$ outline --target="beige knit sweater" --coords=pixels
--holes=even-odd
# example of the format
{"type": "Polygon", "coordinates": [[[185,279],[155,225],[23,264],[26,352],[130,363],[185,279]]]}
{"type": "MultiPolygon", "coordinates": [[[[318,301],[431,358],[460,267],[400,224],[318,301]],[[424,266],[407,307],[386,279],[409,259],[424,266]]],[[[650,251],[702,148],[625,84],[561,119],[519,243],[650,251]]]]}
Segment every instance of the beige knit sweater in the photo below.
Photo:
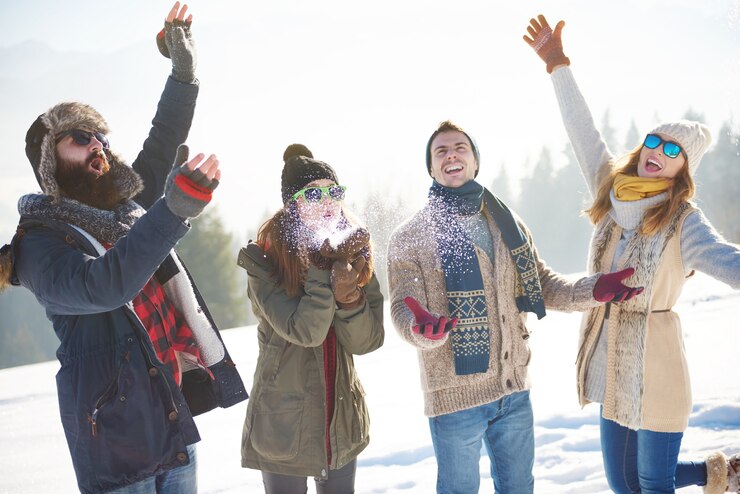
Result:
{"type": "MultiPolygon", "coordinates": [[[[528,340],[530,333],[526,327],[526,313],[519,313],[515,301],[517,271],[500,231],[491,217],[486,214],[493,242],[494,256],[493,264],[479,247],[475,246],[484,283],[490,327],[491,346],[488,372],[469,375],[455,375],[454,360],[449,337],[434,341],[413,333],[414,317],[403,301],[406,296],[414,297],[433,314],[449,316],[444,272],[437,248],[429,205],[398,227],[391,236],[388,254],[388,272],[392,320],[401,337],[417,347],[425,406],[424,415],[435,416],[471,408],[497,400],[503,396],[530,388],[527,370],[530,359],[528,340]]],[[[535,248],[534,253],[537,264],[546,307],[563,311],[586,310],[600,304],[592,299],[592,291],[598,275],[572,281],[551,270],[539,257],[535,248]]],[[[531,233],[517,216],[518,225],[531,241],[531,233]]]]}

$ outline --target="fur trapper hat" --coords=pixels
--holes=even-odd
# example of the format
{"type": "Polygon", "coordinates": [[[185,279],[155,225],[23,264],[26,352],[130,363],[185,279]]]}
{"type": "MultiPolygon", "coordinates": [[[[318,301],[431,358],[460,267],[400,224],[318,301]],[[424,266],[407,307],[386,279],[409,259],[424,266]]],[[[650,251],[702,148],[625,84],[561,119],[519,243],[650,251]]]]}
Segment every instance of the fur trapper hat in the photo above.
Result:
{"type": "Polygon", "coordinates": [[[686,120],[679,120],[679,121],[664,123],[658,126],[649,132],[651,134],[661,134],[669,137],[681,146],[684,150],[688,158],[689,173],[693,176],[703,156],[711,144],[712,140],[711,132],[707,126],[699,122],[686,120]]]}
{"type": "MultiPolygon", "coordinates": [[[[76,102],[64,102],[54,106],[37,118],[27,131],[25,152],[31,164],[38,183],[44,193],[57,199],[61,196],[55,176],[57,167],[56,150],[56,137],[59,133],[73,129],[80,129],[92,132],[109,133],[109,129],[104,119],[95,109],[88,105],[76,102]]],[[[143,183],[139,175],[118,156],[106,148],[105,153],[111,168],[108,173],[113,173],[115,183],[124,198],[129,199],[134,196],[143,189],[143,183]]]]}
{"type": "Polygon", "coordinates": [[[338,184],[338,180],[335,171],[327,164],[321,161],[315,160],[310,150],[305,146],[301,144],[291,144],[286,149],[283,155],[284,163],[281,179],[281,192],[283,203],[287,204],[295,193],[305,187],[309,183],[321,179],[329,179],[338,184]]]}

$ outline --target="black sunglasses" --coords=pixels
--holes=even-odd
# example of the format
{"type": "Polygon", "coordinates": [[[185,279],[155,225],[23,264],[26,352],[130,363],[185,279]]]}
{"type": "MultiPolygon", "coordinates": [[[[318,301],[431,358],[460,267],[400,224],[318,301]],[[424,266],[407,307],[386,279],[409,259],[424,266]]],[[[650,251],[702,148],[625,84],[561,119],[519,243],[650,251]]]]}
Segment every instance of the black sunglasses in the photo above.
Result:
{"type": "Polygon", "coordinates": [[[71,130],[64,131],[56,135],[56,141],[57,143],[62,139],[68,135],[71,136],[74,142],[79,145],[84,146],[88,145],[91,141],[93,137],[101,143],[105,149],[109,149],[109,142],[105,134],[98,132],[90,132],[79,129],[69,129],[71,130]]]}

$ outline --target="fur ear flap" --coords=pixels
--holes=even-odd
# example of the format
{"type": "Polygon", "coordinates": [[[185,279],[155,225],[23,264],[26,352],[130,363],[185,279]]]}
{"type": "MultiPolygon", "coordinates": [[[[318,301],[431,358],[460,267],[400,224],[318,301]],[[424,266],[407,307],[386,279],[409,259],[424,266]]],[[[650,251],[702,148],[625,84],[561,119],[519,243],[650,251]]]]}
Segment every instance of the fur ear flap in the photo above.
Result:
{"type": "Polygon", "coordinates": [[[0,249],[0,293],[6,289],[7,287],[11,285],[11,279],[13,271],[13,261],[10,249],[12,248],[7,244],[0,249]]]}

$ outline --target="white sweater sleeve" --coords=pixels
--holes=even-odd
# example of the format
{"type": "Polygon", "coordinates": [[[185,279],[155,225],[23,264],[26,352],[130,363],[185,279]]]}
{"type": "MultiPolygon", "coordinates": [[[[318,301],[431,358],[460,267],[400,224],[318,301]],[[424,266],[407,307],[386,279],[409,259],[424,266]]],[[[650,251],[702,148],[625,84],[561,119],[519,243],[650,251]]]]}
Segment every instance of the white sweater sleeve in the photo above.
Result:
{"type": "Polygon", "coordinates": [[[740,246],[729,243],[715,230],[709,221],[699,209],[689,214],[686,218],[682,229],[681,240],[681,252],[685,270],[696,270],[709,275],[718,280],[728,284],[735,289],[740,289],[740,246]]]}
{"type": "Polygon", "coordinates": [[[592,197],[595,197],[601,179],[609,170],[609,165],[612,155],[596,127],[587,104],[575,80],[572,72],[568,66],[563,66],[553,71],[551,76],[564,125],[592,197]]]}

